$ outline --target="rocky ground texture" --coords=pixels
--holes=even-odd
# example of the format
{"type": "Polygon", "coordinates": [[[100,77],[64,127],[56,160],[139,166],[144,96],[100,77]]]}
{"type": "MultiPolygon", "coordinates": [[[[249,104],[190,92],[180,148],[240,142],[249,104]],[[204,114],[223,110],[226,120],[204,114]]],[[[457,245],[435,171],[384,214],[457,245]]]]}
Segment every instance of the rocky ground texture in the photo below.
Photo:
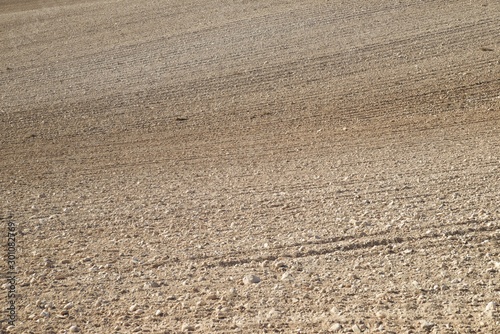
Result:
{"type": "MultiPolygon", "coordinates": [[[[493,0],[244,1],[174,0],[170,1],[96,0],[20,1],[0,1],[0,216],[2,223],[2,271],[7,268],[7,222],[16,222],[16,327],[2,321],[0,331],[11,333],[377,333],[500,333],[500,24],[500,2],[493,0]]],[[[0,303],[5,310],[9,285],[3,278],[0,303]]]]}

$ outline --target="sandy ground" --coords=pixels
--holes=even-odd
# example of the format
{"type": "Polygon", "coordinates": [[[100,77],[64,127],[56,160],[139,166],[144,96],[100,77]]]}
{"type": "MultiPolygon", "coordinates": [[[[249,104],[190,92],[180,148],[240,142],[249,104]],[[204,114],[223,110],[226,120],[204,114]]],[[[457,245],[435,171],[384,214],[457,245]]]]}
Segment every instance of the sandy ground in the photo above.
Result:
{"type": "Polygon", "coordinates": [[[7,324],[10,285],[3,274],[1,333],[173,333],[191,331],[203,333],[500,333],[500,205],[500,1],[488,0],[245,1],[174,0],[170,1],[98,0],[35,1],[3,0],[0,4],[0,207],[3,273],[7,268],[7,223],[16,223],[16,327],[7,324]]]}

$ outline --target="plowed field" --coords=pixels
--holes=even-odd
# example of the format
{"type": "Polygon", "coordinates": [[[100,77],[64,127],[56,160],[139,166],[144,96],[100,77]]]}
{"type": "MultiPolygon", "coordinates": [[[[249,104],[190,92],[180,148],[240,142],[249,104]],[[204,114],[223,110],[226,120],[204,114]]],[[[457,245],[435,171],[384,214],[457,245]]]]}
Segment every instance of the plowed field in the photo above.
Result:
{"type": "Polygon", "coordinates": [[[73,0],[32,1],[0,0],[0,205],[2,258],[1,333],[216,333],[500,333],[500,2],[495,0],[399,0],[329,1],[73,0]],[[8,257],[15,252],[15,285],[10,282],[8,257]],[[15,226],[15,247],[8,247],[8,225],[15,226]],[[15,305],[15,327],[8,323],[11,304],[15,305]]]}

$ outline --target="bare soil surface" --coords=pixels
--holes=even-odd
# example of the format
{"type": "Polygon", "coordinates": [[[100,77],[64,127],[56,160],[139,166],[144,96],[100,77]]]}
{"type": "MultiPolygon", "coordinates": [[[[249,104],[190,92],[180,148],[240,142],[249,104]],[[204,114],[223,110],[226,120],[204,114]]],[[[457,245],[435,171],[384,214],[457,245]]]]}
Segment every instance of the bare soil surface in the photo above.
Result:
{"type": "MultiPolygon", "coordinates": [[[[500,1],[492,0],[245,1],[174,0],[170,1],[98,0],[34,1],[2,0],[0,4],[0,211],[2,223],[2,271],[7,270],[7,223],[16,222],[16,327],[2,321],[0,331],[16,333],[170,333],[193,331],[203,333],[500,333],[500,305],[500,1]]],[[[6,320],[8,282],[2,277],[2,319],[6,320]]]]}

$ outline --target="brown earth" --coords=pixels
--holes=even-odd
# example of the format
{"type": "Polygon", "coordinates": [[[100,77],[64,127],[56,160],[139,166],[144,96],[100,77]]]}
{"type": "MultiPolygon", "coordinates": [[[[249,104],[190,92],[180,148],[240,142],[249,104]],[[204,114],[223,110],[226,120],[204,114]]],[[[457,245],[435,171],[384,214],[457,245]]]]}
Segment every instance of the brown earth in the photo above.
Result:
{"type": "MultiPolygon", "coordinates": [[[[234,1],[174,0],[170,1],[98,0],[34,1],[4,0],[0,2],[0,202],[2,226],[2,272],[7,270],[7,224],[16,223],[16,327],[3,320],[1,331],[21,333],[173,333],[183,331],[241,333],[273,332],[500,333],[500,249],[500,1],[492,0],[234,1]],[[252,283],[247,275],[259,276],[260,283],[252,283]]],[[[4,275],[0,302],[4,311],[8,304],[7,290],[11,288],[4,275]]]]}

